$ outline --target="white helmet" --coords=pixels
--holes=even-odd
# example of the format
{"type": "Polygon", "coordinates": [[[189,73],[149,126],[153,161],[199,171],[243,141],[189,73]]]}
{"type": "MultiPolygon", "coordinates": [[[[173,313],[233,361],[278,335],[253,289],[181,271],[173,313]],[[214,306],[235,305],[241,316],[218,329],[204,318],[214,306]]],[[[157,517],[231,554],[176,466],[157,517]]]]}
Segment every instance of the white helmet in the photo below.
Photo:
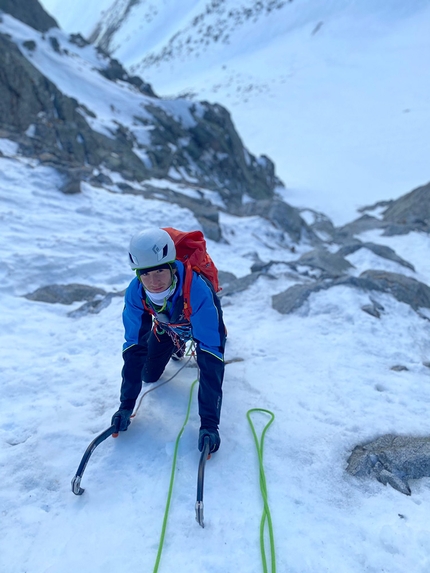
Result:
{"type": "Polygon", "coordinates": [[[129,264],[133,270],[155,267],[174,262],[176,257],[176,251],[174,243],[167,231],[160,229],[151,229],[142,231],[134,235],[131,239],[129,249],[129,264]]]}

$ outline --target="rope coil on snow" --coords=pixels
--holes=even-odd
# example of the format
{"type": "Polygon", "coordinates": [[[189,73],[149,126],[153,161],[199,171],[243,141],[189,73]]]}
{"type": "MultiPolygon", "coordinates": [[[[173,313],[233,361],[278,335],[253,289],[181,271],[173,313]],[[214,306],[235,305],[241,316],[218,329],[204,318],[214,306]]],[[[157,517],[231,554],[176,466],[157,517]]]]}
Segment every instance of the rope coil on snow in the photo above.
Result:
{"type": "MultiPolygon", "coordinates": [[[[271,514],[268,502],[267,486],[263,461],[265,435],[268,429],[275,419],[275,415],[271,411],[260,408],[252,408],[247,413],[247,418],[251,428],[255,443],[257,452],[259,467],[259,478],[260,488],[263,500],[263,511],[260,524],[260,545],[263,569],[263,573],[268,573],[268,570],[265,541],[265,533],[266,525],[268,534],[270,546],[270,553],[271,573],[276,573],[276,560],[273,528],[271,514]],[[263,429],[260,439],[258,437],[251,416],[254,413],[261,413],[269,415],[270,419],[263,429]]],[[[169,487],[156,561],[154,566],[153,573],[158,572],[165,539],[167,525],[173,489],[179,443],[189,419],[194,387],[199,382],[198,378],[191,384],[185,420],[176,439],[169,487]]],[[[144,393],[141,397],[134,414],[136,414],[141,404],[143,397],[151,391],[170,381],[188,364],[189,360],[171,378],[144,393]]]]}
{"type": "Polygon", "coordinates": [[[261,492],[263,500],[263,512],[260,524],[260,546],[264,573],[268,573],[265,542],[264,538],[265,534],[265,526],[267,525],[268,534],[270,545],[270,551],[271,573],[276,573],[276,561],[274,539],[272,521],[268,500],[267,487],[263,463],[264,438],[268,429],[274,420],[275,416],[271,411],[259,408],[254,408],[247,411],[247,416],[253,435],[257,451],[259,466],[259,479],[261,492]],[[262,432],[260,440],[259,440],[250,414],[257,413],[257,412],[269,415],[270,419],[264,428],[262,432]]]}

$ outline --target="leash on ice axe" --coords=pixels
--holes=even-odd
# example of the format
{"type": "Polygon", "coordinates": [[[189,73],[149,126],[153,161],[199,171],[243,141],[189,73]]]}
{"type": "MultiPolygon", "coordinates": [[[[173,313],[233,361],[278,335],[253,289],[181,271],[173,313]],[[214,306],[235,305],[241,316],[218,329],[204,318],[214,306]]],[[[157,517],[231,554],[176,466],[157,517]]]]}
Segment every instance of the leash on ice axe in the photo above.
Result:
{"type": "Polygon", "coordinates": [[[276,562],[275,545],[272,521],[268,498],[267,486],[263,462],[264,444],[265,436],[268,429],[275,419],[275,415],[269,410],[261,408],[254,408],[247,411],[247,416],[255,442],[257,452],[259,468],[259,476],[260,488],[263,501],[263,511],[260,524],[260,548],[264,573],[268,573],[268,557],[266,554],[265,537],[269,537],[270,547],[270,555],[271,573],[276,573],[276,562]],[[259,439],[254,424],[251,417],[253,413],[258,413],[270,416],[269,420],[265,425],[259,439]]]}

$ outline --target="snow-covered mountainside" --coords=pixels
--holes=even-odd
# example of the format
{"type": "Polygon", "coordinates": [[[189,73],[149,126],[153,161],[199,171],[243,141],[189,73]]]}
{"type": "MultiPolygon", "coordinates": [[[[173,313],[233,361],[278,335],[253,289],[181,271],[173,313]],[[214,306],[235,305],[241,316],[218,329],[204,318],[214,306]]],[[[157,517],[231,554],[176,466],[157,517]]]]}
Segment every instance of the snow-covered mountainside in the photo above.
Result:
{"type": "MultiPolygon", "coordinates": [[[[430,562],[428,512],[430,501],[430,462],[428,450],[428,407],[430,395],[430,187],[416,162],[417,183],[387,197],[373,189],[369,203],[358,213],[347,203],[323,194],[320,200],[339,209],[341,225],[301,193],[302,209],[291,205],[294,189],[283,187],[268,156],[256,156],[224,107],[194,98],[160,98],[153,86],[75,34],[53,27],[46,14],[29,21],[30,0],[13,0],[14,18],[7,12],[8,0],[0,0],[0,104],[0,470],[0,573],[108,573],[142,571],[187,573],[264,572],[259,536],[263,509],[270,509],[274,538],[273,552],[266,552],[270,572],[380,573],[428,573],[430,562]],[[122,363],[124,292],[133,276],[128,264],[128,240],[137,229],[167,226],[205,230],[209,252],[220,272],[222,308],[228,332],[219,451],[206,463],[203,530],[195,520],[199,422],[194,381],[198,380],[194,362],[170,362],[158,384],[143,387],[142,404],[128,431],[102,443],[93,453],[83,478],[84,495],[74,496],[70,485],[87,446],[109,425],[118,405],[122,363]],[[271,412],[275,416],[259,455],[266,471],[263,482],[248,416],[261,437],[271,412]],[[267,504],[263,503],[260,486],[267,491],[267,504]]],[[[407,4],[404,24],[390,22],[409,47],[420,24],[407,4]]],[[[373,173],[373,159],[362,143],[372,144],[368,130],[354,144],[361,168],[373,173]]],[[[381,176],[392,177],[387,157],[414,122],[381,150],[381,176]]],[[[351,52],[332,67],[343,77],[362,69],[351,52]]],[[[343,140],[330,114],[321,122],[331,143],[343,140]]],[[[420,127],[409,153],[424,154],[428,130],[420,127]]],[[[351,193],[349,163],[339,163],[336,175],[351,193]]],[[[315,132],[311,120],[299,123],[304,137],[315,132]]],[[[394,103],[388,98],[386,108],[395,128],[394,103]]],[[[273,9],[278,15],[297,4],[296,0],[273,9]]],[[[265,126],[276,141],[279,126],[269,122],[265,126]]],[[[311,68],[321,80],[328,68],[319,66],[311,68]]],[[[287,109],[277,99],[279,123],[287,109]]],[[[361,77],[369,92],[375,76],[361,77]]],[[[224,9],[226,2],[212,2],[208,7],[224,9]]],[[[354,194],[354,202],[364,202],[365,194],[354,194]]],[[[399,45],[386,53],[388,64],[399,45]]],[[[199,3],[182,3],[188,8],[200,9],[199,3]]],[[[370,116],[381,127],[376,108],[370,116]]],[[[416,114],[425,119],[425,105],[416,114]]],[[[300,110],[300,90],[294,93],[300,110]]],[[[258,22],[272,15],[261,12],[258,22]]],[[[398,81],[411,79],[410,70],[398,81]]]]}
{"type": "Polygon", "coordinates": [[[0,64],[3,81],[0,87],[0,118],[4,131],[3,135],[18,142],[22,153],[48,164],[53,164],[64,173],[68,192],[79,191],[79,181],[84,180],[113,189],[151,196],[155,193],[169,201],[179,202],[199,212],[209,236],[220,239],[217,208],[241,209],[246,200],[272,200],[277,188],[282,188],[282,183],[276,176],[273,163],[267,156],[255,157],[245,148],[227,110],[219,105],[191,101],[184,98],[162,99],[156,96],[150,86],[137,76],[130,76],[119,63],[86,42],[78,35],[68,36],[54,27],[46,35],[5,14],[0,25],[2,52],[7,55],[0,64]],[[183,183],[194,190],[180,193],[183,183]]]}
{"type": "Polygon", "coordinates": [[[289,200],[296,206],[309,206],[325,212],[339,224],[349,221],[358,207],[380,200],[397,197],[428,180],[428,160],[426,147],[417,143],[426,139],[430,122],[428,67],[430,7],[428,0],[381,0],[335,0],[316,2],[312,0],[276,1],[216,0],[175,0],[131,2],[122,0],[91,3],[78,1],[65,12],[59,0],[44,0],[45,5],[68,31],[80,31],[87,37],[102,42],[130,73],[139,73],[159,94],[171,96],[180,94],[223,104],[232,113],[233,121],[253,153],[266,154],[274,160],[280,177],[290,190],[289,200]]]}

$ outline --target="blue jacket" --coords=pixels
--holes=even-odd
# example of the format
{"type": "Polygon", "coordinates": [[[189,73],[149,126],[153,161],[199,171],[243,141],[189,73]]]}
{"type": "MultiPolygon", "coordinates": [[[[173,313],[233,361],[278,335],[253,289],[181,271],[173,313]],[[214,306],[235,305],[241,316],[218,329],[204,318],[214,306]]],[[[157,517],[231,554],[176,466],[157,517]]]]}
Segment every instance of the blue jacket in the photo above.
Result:
{"type": "MultiPolygon", "coordinates": [[[[222,385],[224,373],[224,350],[226,334],[220,302],[210,283],[193,271],[190,294],[190,302],[192,310],[190,321],[186,320],[183,314],[183,304],[182,287],[184,279],[184,266],[180,261],[176,261],[178,283],[174,293],[167,302],[166,307],[161,314],[154,317],[164,330],[183,341],[193,340],[196,344],[197,362],[200,370],[199,401],[199,412],[201,419],[201,426],[210,429],[218,428],[222,398],[222,385]]],[[[141,282],[136,276],[126,290],[123,317],[125,332],[125,340],[123,348],[124,367],[122,372],[121,407],[132,409],[141,390],[142,384],[142,370],[146,360],[148,335],[152,329],[152,316],[145,307],[154,309],[146,295],[141,282]]]]}

